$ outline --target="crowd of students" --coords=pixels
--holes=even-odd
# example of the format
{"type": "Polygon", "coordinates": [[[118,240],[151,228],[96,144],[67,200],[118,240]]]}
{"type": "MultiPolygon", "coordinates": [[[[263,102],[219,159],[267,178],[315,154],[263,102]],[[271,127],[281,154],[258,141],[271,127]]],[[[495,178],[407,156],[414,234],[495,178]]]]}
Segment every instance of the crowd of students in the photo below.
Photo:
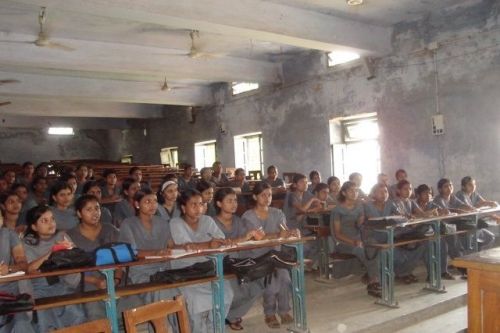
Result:
{"type": "MultiPolygon", "coordinates": [[[[236,169],[233,180],[223,174],[220,162],[202,170],[199,179],[193,177],[193,166],[185,165],[182,175],[166,174],[156,194],[143,179],[140,168],[132,167],[128,177],[118,182],[116,170],[105,169],[101,179],[96,180],[86,164],[67,170],[54,181],[48,182],[48,166],[42,163],[35,168],[31,162],[25,162],[20,175],[8,169],[0,179],[0,202],[3,220],[0,236],[1,255],[0,275],[19,270],[35,272],[54,250],[54,246],[68,248],[75,246],[90,252],[104,244],[117,241],[127,242],[137,248],[139,257],[165,255],[173,249],[210,249],[247,240],[273,239],[305,235],[311,232],[305,227],[309,214],[332,211],[330,224],[336,252],[354,254],[368,270],[363,279],[367,284],[368,294],[380,298],[378,255],[364,244],[368,242],[384,242],[384,234],[365,231],[363,227],[371,218],[400,214],[409,218],[427,217],[472,211],[485,206],[497,206],[495,202],[485,200],[476,190],[474,178],[466,177],[462,179],[460,191],[454,194],[451,180],[441,179],[437,184],[438,193],[434,197],[430,186],[421,184],[414,192],[404,169],[396,173],[397,184],[389,185],[388,177],[384,173],[368,195],[361,191],[362,175],[354,172],[343,185],[334,175],[324,184],[318,171],[312,171],[308,177],[296,173],[288,190],[284,181],[278,177],[278,167],[270,166],[267,170],[267,177],[251,187],[245,177],[245,169],[236,169]],[[287,191],[282,209],[272,207],[273,191],[287,191]],[[248,209],[240,217],[236,213],[239,205],[246,205],[248,209]]],[[[265,323],[273,329],[294,322],[290,312],[291,282],[288,270],[278,269],[269,283],[259,280],[244,284],[231,280],[225,283],[226,322],[232,330],[243,330],[242,319],[257,299],[262,297],[265,323]]],[[[98,302],[37,311],[35,319],[23,314],[1,319],[0,331],[43,332],[105,317],[104,305],[98,302]]],[[[120,311],[181,294],[185,296],[193,332],[207,332],[212,330],[212,297],[209,283],[178,288],[173,288],[120,299],[118,306],[120,311]]],[[[0,283],[0,290],[12,293],[29,292],[36,298],[77,292],[81,285],[79,273],[50,279],[35,279],[29,283],[0,283]]],[[[115,284],[149,282],[149,277],[157,272],[172,268],[182,268],[207,259],[197,257],[131,267],[126,280],[122,270],[115,271],[115,284]]],[[[420,260],[426,260],[426,248],[420,244],[410,248],[399,248],[395,251],[394,264],[397,277],[407,284],[418,281],[412,272],[420,260]]],[[[465,251],[461,238],[451,235],[442,245],[442,278],[455,278],[448,272],[446,258],[460,255],[465,251]]],[[[106,289],[105,277],[96,271],[83,275],[85,290],[106,289]]],[[[493,245],[494,235],[486,227],[476,230],[482,248],[493,245]]],[[[398,236],[413,235],[430,236],[434,230],[425,227],[400,229],[398,236]]],[[[249,251],[233,252],[230,256],[257,257],[270,250],[262,248],[249,251]]],[[[447,222],[447,233],[453,234],[452,229],[471,228],[470,221],[447,222]]],[[[305,245],[305,256],[315,262],[318,252],[313,241],[305,245]]],[[[481,220],[481,228],[500,221],[496,214],[481,220]]],[[[175,318],[169,318],[170,323],[175,327],[175,318]]]]}

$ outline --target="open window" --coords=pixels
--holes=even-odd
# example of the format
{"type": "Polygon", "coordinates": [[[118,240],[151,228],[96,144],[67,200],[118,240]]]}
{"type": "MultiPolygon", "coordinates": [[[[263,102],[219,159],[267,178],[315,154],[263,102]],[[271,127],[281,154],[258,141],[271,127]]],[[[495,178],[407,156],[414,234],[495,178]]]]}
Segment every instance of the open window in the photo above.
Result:
{"type": "Polygon", "coordinates": [[[161,164],[166,165],[172,167],[177,167],[178,165],[178,147],[167,147],[161,149],[160,154],[161,164]]]}
{"type": "Polygon", "coordinates": [[[248,174],[253,171],[259,171],[262,175],[264,167],[263,160],[263,155],[262,134],[260,131],[255,133],[250,133],[234,137],[235,157],[235,163],[236,167],[240,167],[245,169],[248,174]]]}
{"type": "Polygon", "coordinates": [[[216,140],[207,141],[195,143],[195,167],[199,170],[204,167],[211,167],[216,160],[216,140]]]}

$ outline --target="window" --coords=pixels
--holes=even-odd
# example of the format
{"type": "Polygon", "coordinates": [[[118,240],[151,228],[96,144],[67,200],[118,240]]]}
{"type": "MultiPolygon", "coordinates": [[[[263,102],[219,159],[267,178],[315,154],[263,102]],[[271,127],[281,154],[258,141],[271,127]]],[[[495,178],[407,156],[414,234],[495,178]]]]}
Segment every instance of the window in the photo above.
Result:
{"type": "Polygon", "coordinates": [[[177,167],[178,165],[178,147],[168,147],[166,148],[162,148],[160,152],[160,154],[161,164],[165,165],[169,165],[171,167],[177,167]]]}
{"type": "Polygon", "coordinates": [[[128,164],[132,164],[133,162],[133,155],[123,155],[121,159],[121,163],[128,164]]]}
{"type": "Polygon", "coordinates": [[[255,90],[259,88],[259,84],[258,83],[238,82],[233,82],[232,85],[232,92],[233,96],[239,94],[250,91],[255,90]]]}
{"type": "Polygon", "coordinates": [[[211,140],[209,141],[195,143],[195,165],[198,170],[204,167],[211,167],[216,160],[216,140],[211,140]]]}
{"type": "Polygon", "coordinates": [[[235,163],[236,167],[241,167],[245,169],[248,173],[251,171],[264,171],[263,156],[262,134],[259,132],[255,133],[251,133],[238,136],[234,136],[235,156],[235,163]]]}
{"type": "Polygon", "coordinates": [[[50,127],[48,130],[48,134],[53,135],[74,135],[74,131],[72,127],[50,127]]]}
{"type": "Polygon", "coordinates": [[[352,52],[342,51],[335,51],[328,53],[328,66],[330,67],[356,60],[360,58],[360,55],[356,53],[352,52]]]}
{"type": "Polygon", "coordinates": [[[361,188],[366,194],[377,181],[377,176],[380,172],[380,146],[378,141],[379,131],[376,114],[369,114],[361,117],[333,119],[330,123],[331,147],[332,164],[333,174],[341,179],[341,181],[346,181],[351,173],[358,172],[362,174],[363,178],[361,188]]]}

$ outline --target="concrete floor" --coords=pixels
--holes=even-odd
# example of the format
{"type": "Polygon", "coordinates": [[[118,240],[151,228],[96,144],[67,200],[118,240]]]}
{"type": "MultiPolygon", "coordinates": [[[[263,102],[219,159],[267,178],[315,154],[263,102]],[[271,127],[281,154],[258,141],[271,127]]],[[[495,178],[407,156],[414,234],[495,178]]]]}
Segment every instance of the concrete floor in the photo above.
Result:
{"type": "MultiPolygon", "coordinates": [[[[410,285],[397,284],[395,291],[400,307],[393,309],[374,304],[375,299],[367,295],[365,286],[360,283],[360,277],[352,275],[341,279],[324,282],[316,279],[316,274],[306,274],[306,298],[308,325],[312,333],[320,333],[383,332],[424,332],[455,333],[466,327],[466,301],[465,297],[467,286],[465,280],[445,281],[446,293],[438,294],[422,290],[424,286],[425,272],[423,268],[418,268],[417,272],[420,282],[410,285]],[[422,329],[424,323],[428,329],[422,329]]],[[[270,329],[264,324],[261,305],[258,301],[244,319],[243,324],[244,328],[243,332],[275,333],[287,332],[286,328],[270,329]]],[[[228,327],[227,331],[232,332],[228,327]]]]}

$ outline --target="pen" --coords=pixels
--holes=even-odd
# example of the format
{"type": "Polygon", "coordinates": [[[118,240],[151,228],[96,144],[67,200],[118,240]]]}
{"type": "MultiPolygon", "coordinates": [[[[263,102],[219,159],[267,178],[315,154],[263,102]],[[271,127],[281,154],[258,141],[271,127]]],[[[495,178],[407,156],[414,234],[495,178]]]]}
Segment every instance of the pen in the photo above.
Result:
{"type": "Polygon", "coordinates": [[[288,229],[285,224],[284,226],[281,222],[280,226],[283,231],[288,231],[288,229]]]}

